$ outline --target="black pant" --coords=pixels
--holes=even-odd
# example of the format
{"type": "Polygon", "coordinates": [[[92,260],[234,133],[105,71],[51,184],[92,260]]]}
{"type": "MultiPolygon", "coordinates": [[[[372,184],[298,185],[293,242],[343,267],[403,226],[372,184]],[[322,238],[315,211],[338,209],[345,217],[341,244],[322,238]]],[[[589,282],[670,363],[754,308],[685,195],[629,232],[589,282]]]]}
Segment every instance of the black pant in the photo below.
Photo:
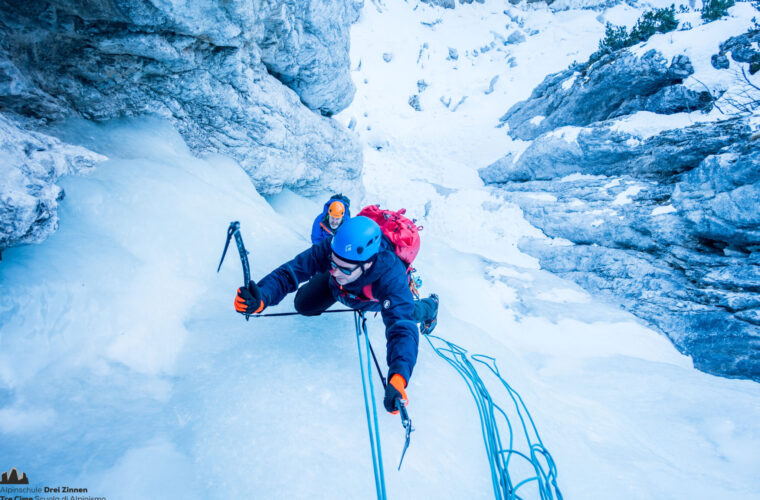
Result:
{"type": "MultiPolygon", "coordinates": [[[[333,298],[329,285],[330,273],[321,273],[315,275],[304,285],[299,288],[294,299],[294,305],[297,312],[305,316],[315,316],[319,315],[325,311],[337,301],[333,298]]],[[[429,298],[414,301],[414,317],[415,321],[420,322],[426,321],[435,317],[436,310],[434,301],[429,298]]]]}
{"type": "Polygon", "coordinates": [[[329,285],[330,273],[321,273],[315,275],[305,284],[298,289],[294,301],[294,305],[297,312],[305,316],[315,316],[319,315],[333,305],[336,301],[332,294],[329,285]]]}

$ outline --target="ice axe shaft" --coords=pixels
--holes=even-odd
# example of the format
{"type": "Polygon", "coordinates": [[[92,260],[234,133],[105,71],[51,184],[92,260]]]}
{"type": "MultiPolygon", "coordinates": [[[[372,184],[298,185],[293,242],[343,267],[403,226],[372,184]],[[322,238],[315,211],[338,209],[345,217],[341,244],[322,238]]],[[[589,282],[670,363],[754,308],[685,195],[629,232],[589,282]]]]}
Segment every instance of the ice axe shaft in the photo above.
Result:
{"type": "MultiPolygon", "coordinates": [[[[229,224],[224,248],[217,271],[219,271],[224,260],[232,237],[234,236],[236,244],[239,254],[243,271],[243,286],[248,287],[250,280],[250,269],[248,257],[249,252],[246,249],[240,231],[240,225],[239,221],[234,221],[229,224]]],[[[245,314],[246,321],[248,321],[251,315],[245,314]]]]}
{"type": "Polygon", "coordinates": [[[412,422],[408,415],[405,404],[406,402],[399,398],[396,398],[396,406],[399,411],[401,419],[402,425],[405,430],[405,443],[402,452],[398,468],[399,472],[403,461],[404,457],[408,447],[410,443],[410,435],[413,430],[412,422]]]}

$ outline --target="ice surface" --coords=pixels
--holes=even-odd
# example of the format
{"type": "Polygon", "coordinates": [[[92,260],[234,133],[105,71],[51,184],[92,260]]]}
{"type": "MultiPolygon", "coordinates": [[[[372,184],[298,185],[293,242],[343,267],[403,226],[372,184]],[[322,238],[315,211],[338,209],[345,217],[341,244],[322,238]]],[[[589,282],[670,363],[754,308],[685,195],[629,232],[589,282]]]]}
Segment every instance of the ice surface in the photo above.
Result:
{"type": "Polygon", "coordinates": [[[669,205],[659,206],[653,209],[651,215],[655,216],[670,213],[676,212],[675,206],[674,208],[672,204],[671,204],[667,204],[669,205]]]}
{"type": "MultiPolygon", "coordinates": [[[[324,201],[286,192],[267,200],[258,195],[240,167],[226,158],[193,159],[177,134],[159,121],[142,120],[99,126],[72,122],[65,131],[67,137],[112,158],[87,176],[65,178],[60,230],[41,245],[7,250],[0,265],[0,444],[4,459],[42,483],[80,485],[109,498],[372,498],[375,494],[351,315],[251,319],[248,323],[232,310],[232,300],[243,277],[234,247],[218,275],[215,271],[229,221],[239,219],[256,279],[307,247],[311,220],[324,201]]],[[[495,356],[507,381],[522,395],[559,470],[559,484],[566,498],[760,499],[760,390],[756,383],[718,378],[699,372],[667,340],[615,306],[594,299],[574,285],[540,269],[536,260],[518,251],[520,238],[543,236],[522,218],[520,210],[482,186],[476,170],[518,148],[497,125],[499,115],[547,75],[592,52],[604,28],[593,11],[552,12],[536,6],[520,13],[530,38],[509,49],[519,65],[505,65],[506,49],[470,54],[512,28],[502,2],[489,1],[448,10],[404,3],[367,4],[351,37],[358,96],[338,120],[360,117],[357,129],[365,143],[364,199],[352,199],[352,206],[374,203],[405,209],[424,227],[422,249],[416,263],[424,281],[422,293],[438,292],[442,307],[436,333],[473,351],[495,356]],[[414,112],[406,102],[422,78],[432,84],[421,96],[424,112],[414,112]],[[439,104],[437,93],[470,97],[455,114],[439,104]],[[379,152],[363,136],[367,126],[388,144],[379,152]],[[500,73],[500,83],[490,95],[474,91],[500,73]],[[432,29],[419,23],[432,13],[443,20],[432,29]],[[446,60],[449,45],[459,50],[459,61],[446,60]],[[428,42],[428,56],[416,63],[420,45],[428,42]],[[381,61],[386,51],[394,52],[392,64],[381,61]]],[[[397,417],[379,415],[389,498],[493,498],[477,413],[463,381],[421,341],[418,363],[408,389],[415,430],[401,473],[395,471],[404,436],[397,417]]],[[[383,330],[379,318],[370,320],[370,336],[377,350],[383,351],[383,330]]],[[[288,298],[271,312],[293,309],[288,298]]],[[[490,384],[495,399],[505,396],[490,384]]]]}

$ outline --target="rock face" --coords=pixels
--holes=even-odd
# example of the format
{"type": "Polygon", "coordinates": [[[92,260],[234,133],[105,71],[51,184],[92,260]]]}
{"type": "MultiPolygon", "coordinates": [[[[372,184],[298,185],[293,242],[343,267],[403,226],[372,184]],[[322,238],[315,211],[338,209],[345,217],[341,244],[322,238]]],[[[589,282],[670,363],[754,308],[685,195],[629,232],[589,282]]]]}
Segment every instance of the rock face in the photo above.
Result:
{"type": "MultiPolygon", "coordinates": [[[[541,136],[532,142],[516,162],[502,159],[480,171],[482,179],[490,184],[513,181],[549,180],[580,172],[585,174],[615,176],[629,174],[641,179],[656,180],[675,175],[695,168],[708,155],[715,154],[738,139],[747,141],[751,130],[745,122],[738,120],[727,120],[722,122],[697,124],[681,129],[665,130],[655,136],[642,138],[631,134],[617,128],[618,122],[610,120],[597,123],[589,127],[563,127],[541,136]]],[[[657,116],[650,114],[652,120],[657,120],[657,116]]]]}
{"type": "MultiPolygon", "coordinates": [[[[549,76],[528,101],[518,104],[507,113],[512,133],[524,137],[540,134],[518,158],[508,156],[481,170],[484,182],[499,185],[504,200],[519,204],[528,220],[551,237],[569,240],[573,245],[560,245],[537,241],[524,241],[521,248],[539,259],[542,266],[618,303],[666,334],[681,352],[691,355],[697,368],[714,374],[760,380],[760,137],[750,119],[739,117],[684,126],[676,119],[640,111],[647,108],[636,83],[630,81],[633,97],[616,101],[636,104],[609,107],[604,113],[591,115],[573,104],[572,85],[560,86],[574,71],[549,76]],[[547,113],[541,123],[524,125],[533,113],[547,113]],[[639,113],[627,118],[607,119],[632,107],[639,113]],[[584,126],[556,126],[570,122],[584,126]]],[[[603,87],[577,89],[593,97],[610,90],[603,80],[594,80],[603,87]]],[[[654,74],[648,81],[662,77],[662,66],[650,65],[654,74]]],[[[677,99],[668,109],[678,108],[677,99]]]]}
{"type": "MultiPolygon", "coordinates": [[[[724,244],[723,248],[729,247],[735,250],[757,252],[760,248],[760,154],[760,138],[756,135],[746,142],[741,141],[722,154],[708,157],[697,168],[687,172],[676,186],[672,198],[674,206],[692,225],[696,236],[720,246],[720,241],[724,244]]],[[[760,282],[755,280],[752,285],[760,288],[760,282]]]]}
{"type": "MultiPolygon", "coordinates": [[[[456,6],[456,0],[421,0],[425,3],[442,7],[447,8],[454,9],[456,6]]],[[[472,4],[473,2],[483,4],[485,0],[459,0],[459,4],[472,4]]]]}
{"type": "Polygon", "coordinates": [[[424,3],[427,3],[431,5],[434,5],[446,8],[454,9],[456,6],[455,0],[423,0],[424,3]]]}
{"type": "Polygon", "coordinates": [[[340,192],[359,176],[362,161],[361,150],[353,136],[328,117],[348,106],[354,95],[348,51],[350,23],[357,19],[362,2],[333,0],[246,0],[238,2],[203,0],[197,2],[141,0],[62,0],[52,3],[40,0],[21,2],[0,0],[0,107],[6,113],[46,122],[73,115],[98,120],[152,113],[172,120],[193,151],[225,154],[238,160],[263,194],[276,193],[285,186],[308,194],[320,185],[340,192]]]}
{"type": "Polygon", "coordinates": [[[711,108],[712,100],[708,92],[695,92],[680,85],[682,81],[695,72],[687,56],[677,56],[669,63],[659,52],[652,50],[639,57],[628,51],[607,55],[592,65],[582,64],[549,76],[535,89],[529,99],[513,106],[500,120],[509,124],[510,136],[529,141],[560,126],[581,126],[643,110],[664,114],[711,108]]]}
{"type": "Polygon", "coordinates": [[[44,134],[23,130],[0,114],[0,150],[3,160],[0,164],[0,250],[19,244],[38,243],[45,239],[58,225],[57,209],[58,203],[64,196],[64,191],[54,183],[62,175],[75,173],[91,168],[107,158],[81,147],[64,144],[60,141],[44,134]]]}
{"type": "MultiPolygon", "coordinates": [[[[88,1],[62,0],[53,4],[38,0],[26,2],[3,2],[3,21],[9,29],[4,36],[6,55],[26,73],[59,70],[70,85],[88,76],[96,83],[101,80],[92,69],[112,70],[112,77],[138,77],[140,68],[153,78],[171,74],[176,77],[182,72],[198,68],[217,69],[204,65],[213,52],[242,52],[234,59],[223,62],[229,73],[249,69],[258,72],[261,63],[271,74],[294,90],[308,107],[328,115],[344,109],[351,101],[354,91],[349,72],[349,24],[357,18],[361,2],[283,0],[279,1],[248,0],[227,6],[225,2],[210,0],[190,4],[178,1],[154,2],[147,0],[98,0],[88,1]],[[75,68],[75,64],[88,62],[84,55],[96,60],[83,67],[75,68]],[[247,68],[233,68],[235,62],[247,64],[247,68]]],[[[49,75],[33,74],[33,81],[45,89],[61,90],[49,75]]],[[[102,81],[100,91],[117,90],[118,80],[108,89],[102,81]]],[[[137,85],[150,82],[132,81],[137,85]]]]}
{"type": "Polygon", "coordinates": [[[263,25],[255,37],[256,44],[261,50],[261,59],[271,74],[296,92],[306,106],[328,116],[345,109],[352,101],[355,89],[350,76],[350,60],[349,56],[350,24],[357,20],[363,1],[318,1],[304,2],[296,0],[278,2],[253,1],[253,7],[258,14],[258,19],[250,19],[254,24],[243,24],[241,27],[263,25]]]}

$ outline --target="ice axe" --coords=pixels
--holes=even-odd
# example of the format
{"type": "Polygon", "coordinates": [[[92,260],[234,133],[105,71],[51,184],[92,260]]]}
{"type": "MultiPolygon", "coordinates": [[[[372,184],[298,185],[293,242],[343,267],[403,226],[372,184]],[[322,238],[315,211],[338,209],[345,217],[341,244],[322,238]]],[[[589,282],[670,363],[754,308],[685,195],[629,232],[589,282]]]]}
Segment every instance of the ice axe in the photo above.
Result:
{"type": "MultiPolygon", "coordinates": [[[[240,225],[239,221],[232,221],[229,226],[227,232],[226,240],[224,248],[217,271],[219,271],[224,260],[232,237],[234,236],[242,265],[244,282],[243,286],[248,287],[250,280],[250,269],[248,257],[249,252],[245,248],[240,230],[240,225]]],[[[250,314],[245,314],[246,321],[250,319],[250,314]]]]}

